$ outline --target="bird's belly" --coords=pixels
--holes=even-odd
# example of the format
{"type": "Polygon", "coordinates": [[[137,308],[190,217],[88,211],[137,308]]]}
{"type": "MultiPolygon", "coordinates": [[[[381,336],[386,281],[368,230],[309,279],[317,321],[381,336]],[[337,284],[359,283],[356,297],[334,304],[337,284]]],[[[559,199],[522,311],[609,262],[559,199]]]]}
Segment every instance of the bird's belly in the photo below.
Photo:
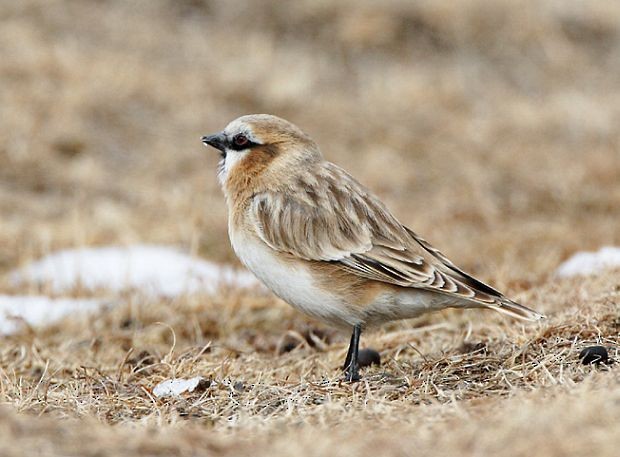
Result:
{"type": "Polygon", "coordinates": [[[364,320],[370,325],[380,324],[388,321],[413,318],[417,317],[424,314],[459,305],[460,299],[426,290],[413,288],[403,288],[398,291],[393,291],[377,295],[374,301],[365,308],[365,313],[364,320]]]}
{"type": "Polygon", "coordinates": [[[335,325],[354,325],[358,323],[358,319],[340,298],[319,287],[314,280],[307,264],[303,260],[287,259],[277,253],[261,241],[245,237],[231,235],[231,241],[236,254],[244,265],[251,271],[274,293],[283,300],[305,313],[335,325]]]}

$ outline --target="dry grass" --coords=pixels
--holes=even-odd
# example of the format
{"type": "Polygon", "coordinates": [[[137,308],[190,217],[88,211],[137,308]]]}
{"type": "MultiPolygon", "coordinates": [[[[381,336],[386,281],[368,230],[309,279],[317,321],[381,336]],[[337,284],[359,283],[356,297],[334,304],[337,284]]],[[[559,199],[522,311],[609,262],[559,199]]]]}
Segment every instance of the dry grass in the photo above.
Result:
{"type": "MultiPolygon", "coordinates": [[[[616,366],[581,367],[576,356],[585,345],[598,342],[613,348],[612,357],[618,358],[620,287],[618,272],[575,281],[555,281],[550,272],[573,251],[620,243],[620,8],[614,0],[591,2],[520,1],[372,2],[236,2],[191,0],[163,1],[21,1],[0,4],[0,212],[0,268],[2,272],[56,248],[142,241],[174,244],[214,260],[235,261],[227,243],[224,203],[213,175],[217,158],[204,150],[198,138],[246,112],[270,112],[293,120],[317,139],[327,157],[345,167],[382,196],[402,221],[424,235],[465,268],[550,316],[540,325],[524,325],[486,312],[447,312],[412,322],[393,324],[363,336],[363,344],[380,350],[384,365],[366,370],[363,382],[352,386],[339,382],[347,337],[305,318],[269,296],[256,292],[223,291],[216,297],[188,296],[165,302],[128,294],[115,298],[118,305],[89,319],[72,318],[45,329],[28,329],[1,340],[0,351],[0,437],[5,455],[289,455],[416,454],[425,455],[616,455],[619,443],[620,387],[616,366]],[[178,399],[154,400],[150,390],[164,378],[199,375],[213,380],[206,390],[178,399]],[[302,343],[291,352],[278,351],[290,340],[302,343]],[[310,332],[323,337],[318,343],[304,335],[310,332]]],[[[2,281],[0,293],[25,293],[2,281]]]]}

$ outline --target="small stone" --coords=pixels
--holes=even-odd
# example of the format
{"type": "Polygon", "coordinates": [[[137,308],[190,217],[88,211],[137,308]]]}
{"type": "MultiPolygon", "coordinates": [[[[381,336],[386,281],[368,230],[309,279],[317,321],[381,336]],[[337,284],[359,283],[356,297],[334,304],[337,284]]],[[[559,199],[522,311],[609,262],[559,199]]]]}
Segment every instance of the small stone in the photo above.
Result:
{"type": "Polygon", "coordinates": [[[606,348],[602,346],[592,346],[585,348],[580,352],[579,357],[583,365],[606,363],[610,360],[609,359],[608,352],[606,348]]]}
{"type": "Polygon", "coordinates": [[[152,391],[155,397],[160,397],[179,396],[185,393],[193,393],[197,388],[200,390],[209,387],[204,383],[200,384],[204,378],[197,376],[190,379],[176,378],[178,379],[169,379],[161,382],[154,387],[152,391]]]}
{"type": "Polygon", "coordinates": [[[370,348],[368,348],[359,350],[358,355],[358,363],[360,368],[370,366],[374,364],[379,366],[381,363],[381,358],[379,352],[375,350],[370,348]]]}
{"type": "Polygon", "coordinates": [[[203,392],[205,391],[211,386],[212,382],[210,379],[202,378],[198,383],[194,390],[194,392],[203,392]]]}

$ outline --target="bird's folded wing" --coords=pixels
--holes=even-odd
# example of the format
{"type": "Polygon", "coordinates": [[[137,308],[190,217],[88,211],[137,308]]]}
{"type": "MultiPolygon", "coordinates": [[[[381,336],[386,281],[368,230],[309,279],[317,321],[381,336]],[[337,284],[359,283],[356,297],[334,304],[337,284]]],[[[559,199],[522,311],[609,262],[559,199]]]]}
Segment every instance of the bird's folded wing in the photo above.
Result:
{"type": "Polygon", "coordinates": [[[335,262],[352,273],[370,279],[406,287],[416,287],[454,295],[482,303],[493,303],[497,298],[494,289],[481,290],[467,280],[470,276],[465,276],[441,254],[398,222],[380,201],[342,170],[334,166],[319,180],[310,180],[284,192],[266,192],[255,195],[249,210],[259,236],[271,248],[306,260],[335,262]]]}

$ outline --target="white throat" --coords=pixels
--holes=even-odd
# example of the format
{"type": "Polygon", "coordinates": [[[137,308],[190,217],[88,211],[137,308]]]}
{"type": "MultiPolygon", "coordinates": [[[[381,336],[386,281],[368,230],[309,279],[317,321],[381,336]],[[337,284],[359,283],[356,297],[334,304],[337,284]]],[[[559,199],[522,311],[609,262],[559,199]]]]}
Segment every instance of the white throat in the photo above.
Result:
{"type": "Polygon", "coordinates": [[[245,158],[249,152],[248,150],[242,151],[238,151],[228,150],[226,153],[226,158],[221,161],[219,167],[218,173],[218,177],[221,186],[224,186],[230,173],[234,168],[237,164],[245,158]]]}

